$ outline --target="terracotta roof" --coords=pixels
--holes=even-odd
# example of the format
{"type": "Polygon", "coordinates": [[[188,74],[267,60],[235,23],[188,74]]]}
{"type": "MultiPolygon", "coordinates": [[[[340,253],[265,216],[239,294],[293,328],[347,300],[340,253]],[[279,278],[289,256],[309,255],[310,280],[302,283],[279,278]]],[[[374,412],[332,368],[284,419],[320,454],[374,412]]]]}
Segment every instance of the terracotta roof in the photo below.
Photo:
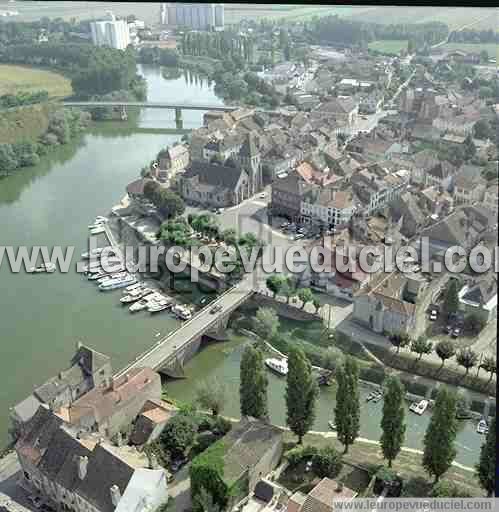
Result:
{"type": "Polygon", "coordinates": [[[358,493],[343,485],[341,485],[334,480],[325,477],[320,483],[315,486],[309,494],[300,512],[332,512],[334,509],[334,501],[351,501],[358,493]]]}

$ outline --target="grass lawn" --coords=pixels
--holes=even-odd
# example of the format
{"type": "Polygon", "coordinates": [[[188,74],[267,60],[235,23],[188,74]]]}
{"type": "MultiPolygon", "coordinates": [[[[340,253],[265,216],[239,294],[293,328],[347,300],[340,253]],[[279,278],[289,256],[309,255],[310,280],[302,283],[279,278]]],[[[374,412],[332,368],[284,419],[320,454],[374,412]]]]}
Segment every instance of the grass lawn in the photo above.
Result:
{"type": "Polygon", "coordinates": [[[369,43],[369,49],[375,50],[395,55],[398,55],[401,50],[407,48],[408,40],[380,40],[369,43]]]}
{"type": "Polygon", "coordinates": [[[27,67],[11,65],[2,65],[0,67],[0,95],[7,94],[15,94],[19,92],[32,92],[42,90],[47,90],[50,97],[62,97],[69,96],[72,92],[71,83],[69,79],[55,72],[39,69],[27,67]]]}
{"type": "MultiPolygon", "coordinates": [[[[432,485],[432,480],[421,465],[423,455],[410,451],[401,451],[397,458],[393,463],[393,469],[399,473],[404,481],[403,495],[410,496],[424,497],[429,495],[432,485]]],[[[349,448],[349,453],[343,455],[343,463],[362,467],[374,473],[377,467],[385,463],[379,445],[357,441],[349,448]]],[[[468,491],[471,495],[484,497],[484,493],[479,486],[473,472],[458,467],[452,466],[442,478],[454,482],[461,488],[468,491]]],[[[320,435],[310,434],[304,437],[303,444],[317,446],[333,445],[338,451],[343,452],[343,446],[335,437],[326,438],[320,435]]],[[[293,448],[296,438],[291,432],[285,432],[285,443],[290,443],[285,449],[293,448]]],[[[348,480],[353,486],[355,481],[359,482],[359,474],[348,476],[348,480]]],[[[364,477],[357,485],[362,486],[367,485],[364,477]]],[[[341,471],[347,471],[352,466],[347,466],[341,471]]],[[[347,475],[345,474],[344,481],[347,486],[347,475]]]]}
{"type": "Polygon", "coordinates": [[[478,43],[474,44],[470,43],[449,43],[441,47],[444,51],[461,50],[467,52],[472,52],[479,53],[483,50],[486,50],[488,53],[490,58],[499,58],[499,45],[491,43],[478,43]]]}

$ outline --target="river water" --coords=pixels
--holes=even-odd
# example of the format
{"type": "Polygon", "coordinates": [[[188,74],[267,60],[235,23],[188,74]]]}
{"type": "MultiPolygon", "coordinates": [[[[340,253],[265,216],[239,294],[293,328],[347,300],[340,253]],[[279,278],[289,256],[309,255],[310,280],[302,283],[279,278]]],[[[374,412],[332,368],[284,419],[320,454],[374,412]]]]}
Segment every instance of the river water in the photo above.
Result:
{"type": "MultiPolygon", "coordinates": [[[[0,268],[0,341],[2,345],[0,361],[1,388],[0,393],[0,445],[7,441],[8,408],[27,396],[34,387],[67,366],[79,340],[110,356],[115,369],[120,368],[176,326],[177,322],[168,313],[151,316],[147,313],[132,315],[119,303],[120,292],[99,293],[95,286],[74,271],[67,274],[13,274],[5,263],[0,268]]],[[[160,109],[142,109],[137,125],[142,131],[124,130],[121,123],[104,124],[88,131],[76,141],[53,152],[36,167],[24,170],[0,181],[0,216],[2,220],[2,246],[75,246],[74,262],[87,245],[87,225],[98,215],[105,215],[123,196],[126,185],[138,176],[141,167],[153,159],[160,149],[180,139],[180,134],[143,133],[143,129],[171,128],[175,126],[174,113],[160,109]]],[[[166,383],[168,394],[180,400],[192,400],[198,382],[216,375],[226,384],[228,390],[224,414],[238,416],[239,363],[245,339],[234,334],[228,342],[208,346],[186,365],[187,380],[166,383]]],[[[173,101],[196,104],[222,104],[210,84],[188,72],[167,79],[158,67],[143,67],[142,71],[148,82],[148,99],[152,101],[173,101]]],[[[458,436],[458,461],[471,466],[477,459],[482,437],[475,433],[473,424],[465,421],[458,436]]],[[[284,394],[285,380],[269,373],[269,407],[272,420],[281,425],[285,424],[284,394]]],[[[361,436],[379,440],[382,403],[367,404],[362,400],[361,436]]],[[[334,405],[334,387],[321,389],[314,430],[326,430],[334,405]]],[[[419,417],[408,413],[407,447],[422,448],[422,437],[429,420],[429,414],[419,417]]],[[[202,125],[202,112],[184,111],[183,116],[184,128],[194,128],[202,125]]],[[[293,330],[293,326],[283,322],[283,329],[293,330]]],[[[311,328],[310,339],[315,335],[311,328]]]]}

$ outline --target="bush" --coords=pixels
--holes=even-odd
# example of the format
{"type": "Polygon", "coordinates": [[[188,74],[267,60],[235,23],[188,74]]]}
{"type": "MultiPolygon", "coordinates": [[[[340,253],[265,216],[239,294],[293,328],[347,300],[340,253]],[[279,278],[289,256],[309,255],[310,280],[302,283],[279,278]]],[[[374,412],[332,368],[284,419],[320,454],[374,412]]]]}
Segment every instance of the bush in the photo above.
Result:
{"type": "Polygon", "coordinates": [[[431,493],[431,497],[438,498],[450,498],[471,497],[471,495],[452,482],[442,480],[437,483],[433,486],[431,493]]]}
{"type": "Polygon", "coordinates": [[[193,443],[197,428],[195,421],[191,416],[179,413],[170,420],[165,427],[161,435],[161,441],[163,448],[169,451],[174,458],[184,455],[186,451],[193,443]]]}
{"type": "Polygon", "coordinates": [[[309,459],[313,457],[318,453],[318,449],[313,446],[300,446],[295,448],[294,448],[285,453],[285,457],[288,461],[291,466],[294,466],[305,460],[309,459]]]}
{"type": "Polygon", "coordinates": [[[410,381],[406,383],[406,390],[410,393],[418,396],[425,397],[428,391],[428,387],[422,383],[410,381]]]}
{"type": "Polygon", "coordinates": [[[386,373],[384,369],[380,367],[378,368],[370,367],[360,368],[360,379],[363,380],[379,384],[382,384],[386,377],[386,373]]]}
{"type": "Polygon", "coordinates": [[[323,478],[327,477],[332,478],[336,477],[340,472],[342,467],[342,458],[340,453],[332,446],[326,446],[318,450],[318,451],[312,458],[312,467],[314,472],[318,477],[323,478]]]}

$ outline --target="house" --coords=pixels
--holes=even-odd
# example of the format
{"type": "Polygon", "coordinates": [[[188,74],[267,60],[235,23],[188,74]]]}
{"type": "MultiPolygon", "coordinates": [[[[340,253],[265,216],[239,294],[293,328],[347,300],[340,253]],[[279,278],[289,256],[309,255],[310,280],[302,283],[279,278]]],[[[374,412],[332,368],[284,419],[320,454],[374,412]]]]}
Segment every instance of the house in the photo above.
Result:
{"type": "Polygon", "coordinates": [[[351,127],[353,124],[358,113],[358,103],[350,97],[340,98],[331,97],[326,101],[322,103],[317,107],[316,112],[320,112],[323,116],[329,116],[333,115],[336,119],[336,120],[344,122],[347,126],[351,127]]]}
{"type": "Polygon", "coordinates": [[[453,178],[454,192],[454,200],[456,205],[463,204],[472,204],[476,202],[481,202],[483,201],[486,188],[486,181],[479,175],[465,174],[467,173],[461,171],[453,178]]]}
{"type": "Polygon", "coordinates": [[[70,510],[78,512],[129,512],[134,510],[153,511],[168,500],[166,473],[164,469],[156,469],[150,462],[139,456],[128,457],[125,452],[94,436],[82,434],[67,427],[61,419],[45,406],[41,405],[31,421],[29,430],[17,441],[15,448],[22,470],[21,485],[31,491],[38,491],[57,509],[70,510]]]}
{"type": "Polygon", "coordinates": [[[51,410],[58,411],[62,408],[70,406],[86,393],[94,389],[108,386],[112,379],[112,369],[109,357],[79,343],[76,351],[71,361],[71,365],[68,369],[61,371],[58,375],[51,378],[41,386],[37,386],[31,395],[11,409],[10,417],[12,425],[11,433],[15,439],[24,432],[25,427],[36,412],[41,404],[46,404],[51,410]]]}
{"type": "Polygon", "coordinates": [[[420,206],[434,218],[443,217],[449,213],[453,208],[454,202],[452,196],[446,191],[437,186],[433,186],[422,190],[422,191],[416,193],[420,206]]]}
{"type": "MultiPolygon", "coordinates": [[[[488,233],[495,229],[494,226],[497,222],[496,217],[491,211],[480,205],[464,206],[458,209],[443,219],[428,227],[423,229],[420,234],[422,238],[427,238],[429,254],[431,258],[442,259],[447,249],[453,246],[459,246],[467,250],[469,250],[488,233]]],[[[421,250],[421,238],[417,243],[418,250],[421,250]]]]}
{"type": "Polygon", "coordinates": [[[301,211],[301,205],[302,199],[306,191],[310,189],[311,185],[307,184],[303,178],[295,172],[291,172],[278,176],[271,186],[271,196],[270,211],[273,216],[279,216],[287,218],[291,220],[296,220],[300,217],[301,211]]]}
{"type": "Polygon", "coordinates": [[[481,276],[475,280],[464,285],[458,294],[459,300],[459,307],[466,315],[473,314],[481,318],[487,322],[497,319],[497,276],[492,273],[481,275],[481,276]]]}
{"type": "Polygon", "coordinates": [[[417,274],[402,274],[394,272],[388,275],[383,274],[374,286],[368,286],[360,289],[354,296],[354,302],[353,319],[369,328],[375,332],[383,334],[390,333],[405,333],[414,335],[416,327],[416,304],[405,299],[409,296],[417,297],[423,292],[426,286],[426,281],[417,274]]]}
{"type": "Polygon", "coordinates": [[[301,219],[305,223],[317,224],[329,228],[333,228],[339,225],[346,225],[354,214],[356,210],[356,207],[353,194],[349,191],[336,190],[334,187],[329,186],[312,189],[306,192],[303,197],[300,206],[301,219]]]}
{"type": "Polygon", "coordinates": [[[338,502],[347,502],[351,501],[359,494],[342,483],[325,477],[306,495],[298,491],[293,494],[288,502],[286,512],[333,512],[336,508],[338,502]]]}
{"type": "Polygon", "coordinates": [[[157,399],[148,399],[145,403],[135,422],[130,438],[131,444],[140,446],[152,442],[158,438],[167,423],[177,414],[178,410],[163,400],[157,399]]]}
{"type": "Polygon", "coordinates": [[[410,238],[417,234],[426,223],[427,218],[419,206],[413,194],[409,192],[405,192],[390,203],[389,207],[393,222],[401,221],[401,232],[405,237],[410,238]]]}
{"type": "Polygon", "coordinates": [[[179,192],[182,198],[187,202],[209,206],[218,207],[225,207],[240,204],[243,200],[247,199],[251,196],[250,189],[250,179],[247,172],[236,165],[232,166],[215,163],[201,162],[191,162],[184,174],[179,177],[179,192]]]}
{"type": "Polygon", "coordinates": [[[96,387],[86,393],[67,407],[61,407],[56,413],[68,424],[72,425],[81,432],[97,432],[109,439],[116,435],[131,424],[143,409],[144,405],[151,400],[159,400],[161,396],[161,380],[159,374],[149,368],[135,368],[121,377],[114,377],[110,385],[96,387]]]}
{"type": "Polygon", "coordinates": [[[483,201],[484,206],[490,210],[497,214],[499,210],[499,185],[497,182],[490,185],[485,189],[483,201]]]}
{"type": "Polygon", "coordinates": [[[185,169],[189,162],[189,150],[187,146],[183,144],[177,144],[162,151],[158,155],[158,163],[156,167],[156,178],[162,182],[166,182],[169,176],[174,176],[176,173],[185,169]]]}

